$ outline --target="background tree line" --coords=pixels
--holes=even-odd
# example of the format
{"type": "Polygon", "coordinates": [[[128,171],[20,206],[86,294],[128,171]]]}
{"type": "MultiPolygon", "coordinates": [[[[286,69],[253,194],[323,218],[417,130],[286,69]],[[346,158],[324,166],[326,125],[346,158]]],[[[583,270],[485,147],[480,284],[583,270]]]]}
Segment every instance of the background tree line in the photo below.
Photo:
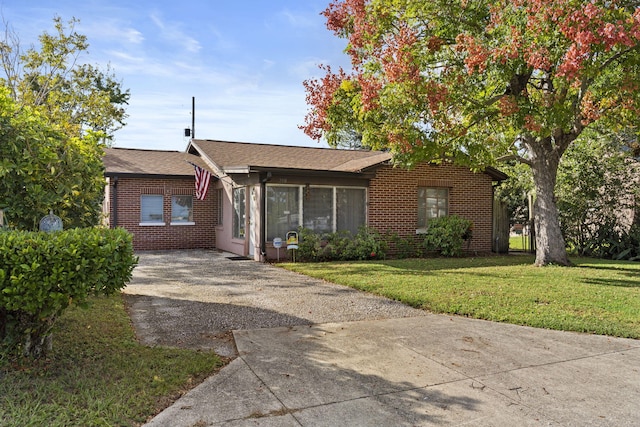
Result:
{"type": "MultiPolygon", "coordinates": [[[[556,192],[561,228],[569,251],[581,255],[609,258],[628,259],[640,259],[640,155],[636,139],[625,133],[610,137],[593,132],[587,137],[581,139],[568,149],[559,166],[556,192]]],[[[527,224],[529,217],[528,195],[535,193],[530,170],[526,165],[510,161],[500,168],[511,178],[496,189],[496,196],[508,206],[511,224],[527,224]]]]}

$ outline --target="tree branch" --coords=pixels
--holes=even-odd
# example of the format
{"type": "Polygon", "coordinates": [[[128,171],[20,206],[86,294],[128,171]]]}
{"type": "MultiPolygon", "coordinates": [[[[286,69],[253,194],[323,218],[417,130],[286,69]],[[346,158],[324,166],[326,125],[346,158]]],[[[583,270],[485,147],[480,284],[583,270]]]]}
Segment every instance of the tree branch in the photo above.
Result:
{"type": "Polygon", "coordinates": [[[531,161],[523,157],[518,155],[511,154],[509,155],[502,156],[496,159],[499,162],[505,162],[513,160],[519,161],[518,162],[526,164],[530,166],[532,165],[531,161]]]}

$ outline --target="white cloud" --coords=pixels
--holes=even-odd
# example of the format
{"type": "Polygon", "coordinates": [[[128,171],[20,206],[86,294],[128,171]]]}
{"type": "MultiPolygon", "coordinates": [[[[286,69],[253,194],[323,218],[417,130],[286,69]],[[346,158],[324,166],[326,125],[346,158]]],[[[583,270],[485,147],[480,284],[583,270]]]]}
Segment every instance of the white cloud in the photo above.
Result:
{"type": "Polygon", "coordinates": [[[319,67],[320,64],[325,64],[329,61],[318,58],[310,58],[293,64],[289,69],[289,73],[292,77],[297,79],[301,81],[315,77],[319,77],[325,74],[319,67]]]}
{"type": "Polygon", "coordinates": [[[208,25],[208,31],[214,38],[215,42],[210,48],[211,50],[216,51],[232,51],[238,48],[237,44],[216,27],[212,25],[208,25]]]}
{"type": "Polygon", "coordinates": [[[79,31],[87,36],[91,45],[95,42],[102,42],[111,44],[115,42],[126,46],[142,44],[145,39],[142,33],[134,28],[129,27],[115,19],[109,20],[101,20],[99,24],[95,22],[88,21],[86,24],[81,20],[79,31]]]}
{"type": "Polygon", "coordinates": [[[202,49],[200,43],[195,39],[185,34],[181,29],[181,23],[173,23],[169,24],[165,23],[157,13],[153,13],[149,16],[153,22],[161,31],[161,36],[171,43],[178,45],[185,49],[187,52],[196,53],[202,49]]]}
{"type": "Polygon", "coordinates": [[[132,29],[125,29],[122,33],[123,36],[128,43],[133,44],[141,44],[144,40],[142,33],[136,30],[131,28],[132,29]]]}
{"type": "Polygon", "coordinates": [[[292,27],[299,28],[314,28],[318,26],[318,20],[316,16],[312,17],[307,14],[299,12],[293,12],[287,9],[285,9],[279,12],[279,16],[285,19],[292,27]]]}

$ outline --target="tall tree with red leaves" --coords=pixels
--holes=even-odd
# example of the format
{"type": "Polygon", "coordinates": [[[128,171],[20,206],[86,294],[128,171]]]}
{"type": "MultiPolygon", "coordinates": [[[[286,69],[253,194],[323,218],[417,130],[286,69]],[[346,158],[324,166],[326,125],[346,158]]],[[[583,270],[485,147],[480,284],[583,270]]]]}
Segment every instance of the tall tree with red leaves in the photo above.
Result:
{"type": "Polygon", "coordinates": [[[515,158],[531,166],[535,182],[536,265],[569,264],[559,222],[554,192],[558,167],[564,151],[590,127],[614,133],[622,129],[637,129],[640,107],[640,6],[637,1],[613,0],[431,0],[335,0],[324,12],[329,30],[347,40],[346,52],[351,58],[352,70],[334,72],[326,65],[324,78],[305,81],[309,111],[302,129],[314,139],[325,138],[334,145],[341,129],[352,129],[361,134],[363,144],[371,148],[390,150],[399,164],[410,166],[419,161],[453,161],[480,169],[506,157],[515,158]]]}

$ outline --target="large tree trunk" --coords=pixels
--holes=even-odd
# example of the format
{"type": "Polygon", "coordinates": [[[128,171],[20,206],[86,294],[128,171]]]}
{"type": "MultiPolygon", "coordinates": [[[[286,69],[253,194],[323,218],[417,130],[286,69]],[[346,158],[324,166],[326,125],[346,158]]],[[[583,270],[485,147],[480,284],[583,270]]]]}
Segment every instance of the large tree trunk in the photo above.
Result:
{"type": "Polygon", "coordinates": [[[565,241],[561,231],[558,211],[555,199],[555,186],[560,157],[552,147],[551,140],[542,143],[530,144],[531,160],[531,165],[536,193],[536,198],[534,204],[534,212],[536,247],[536,256],[535,265],[542,266],[551,264],[564,265],[570,265],[567,255],[565,241]]]}

